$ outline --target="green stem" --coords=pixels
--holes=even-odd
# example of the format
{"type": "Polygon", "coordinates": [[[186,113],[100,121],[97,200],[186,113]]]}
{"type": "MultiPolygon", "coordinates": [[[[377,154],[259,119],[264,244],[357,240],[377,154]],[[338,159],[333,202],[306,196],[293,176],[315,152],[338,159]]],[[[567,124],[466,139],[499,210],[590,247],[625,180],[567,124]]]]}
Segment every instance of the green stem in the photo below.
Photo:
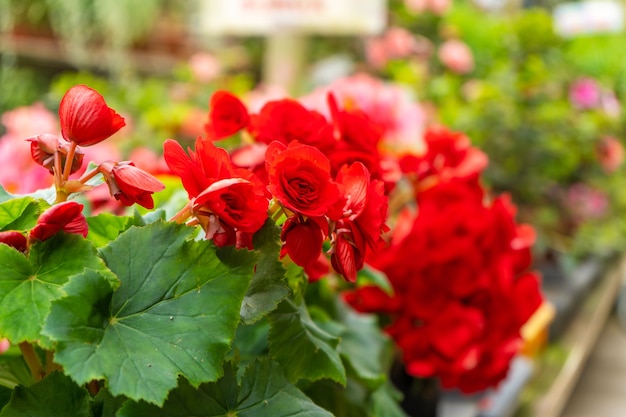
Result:
{"type": "Polygon", "coordinates": [[[32,344],[28,342],[22,342],[18,345],[34,379],[37,381],[41,381],[45,375],[45,372],[41,362],[32,344]]]}

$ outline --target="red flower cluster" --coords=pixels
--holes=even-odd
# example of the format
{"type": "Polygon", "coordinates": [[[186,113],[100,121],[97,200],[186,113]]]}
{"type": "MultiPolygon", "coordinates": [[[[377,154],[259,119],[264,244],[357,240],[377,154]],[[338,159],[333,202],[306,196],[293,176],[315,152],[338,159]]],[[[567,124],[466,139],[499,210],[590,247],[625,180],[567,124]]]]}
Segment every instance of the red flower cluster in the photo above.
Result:
{"type": "Polygon", "coordinates": [[[417,215],[405,210],[401,215],[389,246],[367,261],[386,274],[393,287],[394,295],[388,295],[377,287],[367,286],[345,294],[345,298],[360,311],[387,313],[393,319],[387,330],[402,351],[407,373],[421,377],[439,376],[444,387],[456,387],[465,392],[475,392],[495,385],[505,377],[511,359],[521,348],[520,328],[542,302],[536,274],[529,271],[534,233],[531,227],[514,223],[515,209],[506,195],[487,202],[478,175],[484,164],[477,164],[474,150],[459,151],[459,135],[440,130],[427,136],[428,153],[415,161],[418,210],[417,215]],[[424,189],[426,177],[430,186],[424,189]]]}
{"type": "Polygon", "coordinates": [[[324,241],[329,240],[331,264],[337,272],[350,281],[355,281],[357,272],[362,267],[367,251],[378,247],[382,242],[381,235],[386,229],[387,198],[381,181],[377,145],[380,135],[363,113],[340,111],[332,99],[333,120],[329,121],[319,113],[308,110],[295,100],[287,99],[267,103],[258,114],[249,114],[244,104],[231,93],[217,92],[210,101],[209,121],[205,127],[207,138],[196,140],[196,149],[187,154],[177,142],[169,140],[165,143],[165,159],[173,173],[180,177],[191,201],[175,219],[181,221],[193,215],[194,221],[202,225],[209,238],[219,245],[251,246],[251,235],[265,223],[268,210],[274,219],[282,219],[282,256],[288,256],[307,271],[310,279],[319,278],[329,267],[322,253],[324,241]],[[231,136],[244,131],[256,141],[229,154],[225,150],[215,147],[211,141],[231,136]]]}
{"type": "Polygon", "coordinates": [[[86,182],[100,172],[104,175],[111,194],[124,205],[128,206],[137,203],[147,208],[154,208],[152,194],[163,189],[164,185],[154,177],[137,168],[130,162],[118,163],[107,161],[84,175],[78,180],[70,180],[69,176],[79,170],[82,166],[84,155],[79,146],[92,146],[105,140],[125,126],[125,120],[107,105],[103,97],[96,91],[84,85],[76,85],[66,92],[61,101],[59,110],[62,138],[49,134],[41,134],[28,139],[31,143],[31,154],[34,161],[49,170],[54,176],[58,202],[65,201],[70,194],[90,189],[86,182]]]}

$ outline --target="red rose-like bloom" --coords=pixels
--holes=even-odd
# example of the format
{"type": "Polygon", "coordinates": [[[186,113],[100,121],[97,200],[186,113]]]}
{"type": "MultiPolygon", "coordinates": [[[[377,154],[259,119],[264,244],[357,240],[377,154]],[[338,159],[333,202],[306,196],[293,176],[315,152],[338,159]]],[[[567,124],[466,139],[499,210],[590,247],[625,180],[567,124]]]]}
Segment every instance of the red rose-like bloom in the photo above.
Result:
{"type": "Polygon", "coordinates": [[[251,116],[250,131],[257,141],[268,144],[274,141],[278,141],[285,145],[295,141],[321,149],[326,150],[333,145],[332,126],[320,113],[307,109],[297,101],[290,99],[285,99],[267,102],[259,113],[251,116]]]}
{"type": "Polygon", "coordinates": [[[194,199],[193,211],[201,215],[206,211],[216,215],[224,222],[239,231],[253,233],[262,227],[267,217],[268,200],[263,196],[257,193],[255,185],[249,181],[242,178],[232,178],[215,181],[194,199]]]}
{"type": "Polygon", "coordinates": [[[5,244],[14,248],[21,252],[25,252],[28,246],[26,237],[23,233],[16,231],[2,231],[0,234],[0,244],[5,244]]]}
{"type": "Polygon", "coordinates": [[[29,236],[31,240],[39,240],[44,241],[61,231],[69,233],[79,234],[86,238],[88,231],[88,225],[86,219],[82,213],[83,205],[72,201],[67,201],[55,205],[43,212],[39,217],[36,225],[30,232],[29,236]]]}
{"type": "Polygon", "coordinates": [[[98,143],[106,139],[115,133],[125,125],[124,119],[112,109],[108,107],[103,97],[96,91],[84,85],[76,85],[66,92],[60,103],[59,113],[62,135],[66,139],[81,146],[90,146],[98,143]]]}
{"type": "Polygon", "coordinates": [[[214,140],[218,140],[226,138],[236,133],[247,126],[250,118],[247,109],[240,99],[228,92],[224,91],[217,91],[212,96],[210,101],[209,122],[204,126],[209,139],[214,140]]]}
{"type": "Polygon", "coordinates": [[[320,151],[314,147],[293,142],[286,149],[280,142],[272,142],[268,148],[267,159],[269,184],[268,188],[274,197],[278,199],[283,206],[295,212],[308,216],[317,217],[325,215],[339,197],[338,185],[331,179],[329,159],[320,151]],[[285,149],[280,152],[274,152],[273,148],[285,149]]]}
{"type": "Polygon", "coordinates": [[[104,176],[111,194],[125,206],[130,206],[135,203],[151,210],[154,206],[152,194],[165,188],[163,184],[152,175],[136,167],[131,161],[117,162],[106,161],[99,165],[99,170],[104,176]]]}

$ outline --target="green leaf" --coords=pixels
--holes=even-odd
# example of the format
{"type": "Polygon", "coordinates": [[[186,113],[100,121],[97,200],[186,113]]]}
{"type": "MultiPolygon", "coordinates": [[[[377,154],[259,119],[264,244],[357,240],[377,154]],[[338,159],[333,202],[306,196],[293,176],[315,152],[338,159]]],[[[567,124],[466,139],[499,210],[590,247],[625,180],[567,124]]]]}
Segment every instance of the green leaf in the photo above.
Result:
{"type": "Polygon", "coordinates": [[[0,417],[31,417],[35,416],[56,417],[91,417],[90,406],[90,397],[86,390],[79,387],[67,377],[60,373],[55,372],[36,384],[29,387],[17,386],[14,390],[9,402],[0,413],[0,417]]]}
{"type": "Polygon", "coordinates": [[[186,417],[190,416],[207,417],[332,417],[332,415],[316,405],[298,389],[286,380],[277,364],[266,361],[252,363],[246,370],[242,378],[241,387],[237,382],[236,374],[231,366],[226,366],[223,377],[217,383],[202,384],[198,389],[194,389],[182,380],[180,387],[173,391],[162,409],[145,403],[128,403],[118,412],[118,417],[186,417]]]}
{"type": "Polygon", "coordinates": [[[141,226],[144,224],[140,216],[138,220],[136,216],[132,217],[128,216],[118,216],[108,213],[103,213],[96,216],[87,218],[87,222],[89,226],[89,232],[87,238],[93,242],[98,248],[106,245],[117,238],[120,234],[129,228],[134,225],[141,226]]]}
{"type": "Polygon", "coordinates": [[[6,190],[0,183],[0,204],[17,197],[14,195],[13,195],[6,191],[6,190]]]}
{"type": "Polygon", "coordinates": [[[386,382],[371,394],[367,401],[369,410],[371,410],[371,417],[407,417],[407,415],[400,406],[399,403],[402,398],[402,393],[395,388],[391,383],[386,382]]]}
{"type": "Polygon", "coordinates": [[[252,280],[242,304],[240,315],[244,324],[250,324],[259,320],[275,309],[280,301],[286,298],[290,292],[284,277],[286,271],[279,260],[280,244],[280,230],[272,221],[268,220],[262,229],[255,234],[253,244],[254,248],[260,252],[260,257],[252,280]]]}
{"type": "Polygon", "coordinates": [[[111,285],[117,285],[116,277],[108,271],[103,262],[97,255],[97,251],[91,243],[80,236],[62,232],[43,242],[37,241],[32,245],[28,258],[8,245],[0,245],[0,314],[0,335],[9,338],[14,344],[24,341],[48,343],[41,338],[41,330],[49,309],[51,301],[63,295],[63,285],[73,276],[81,273],[87,268],[99,270],[108,278],[111,285]]]}
{"type": "Polygon", "coordinates": [[[6,353],[0,356],[0,386],[6,387],[12,389],[19,384],[27,386],[31,385],[35,382],[31,372],[26,363],[21,355],[17,356],[9,355],[6,353]]]}
{"type": "Polygon", "coordinates": [[[282,367],[288,379],[294,383],[301,379],[313,381],[324,378],[329,378],[345,386],[346,380],[346,373],[337,349],[340,340],[319,327],[310,317],[303,303],[298,308],[290,301],[284,301],[269,318],[271,326],[269,337],[270,354],[282,367]]]}
{"type": "Polygon", "coordinates": [[[116,417],[118,411],[127,400],[128,399],[122,396],[115,397],[105,388],[101,388],[95,398],[92,404],[92,415],[96,417],[116,417]]]}
{"type": "Polygon", "coordinates": [[[365,264],[362,270],[358,271],[357,282],[357,286],[375,285],[382,289],[386,293],[389,295],[393,295],[393,288],[386,275],[382,272],[375,269],[369,265],[365,264]]]}
{"type": "Polygon", "coordinates": [[[386,379],[383,356],[389,345],[389,340],[381,331],[375,316],[357,313],[338,299],[337,306],[340,322],[343,326],[343,331],[338,335],[341,339],[338,348],[340,355],[357,377],[369,387],[374,388],[380,386],[386,379]]]}
{"type": "Polygon", "coordinates": [[[76,382],[85,383],[93,379],[107,379],[110,393],[162,405],[170,390],[176,386],[178,375],[183,375],[195,386],[203,382],[218,380],[222,370],[222,363],[232,341],[238,323],[241,303],[252,276],[256,255],[250,252],[231,249],[216,251],[213,242],[186,240],[195,229],[170,223],[157,222],[141,228],[132,227],[100,251],[108,266],[120,278],[121,286],[112,294],[98,274],[89,272],[79,279],[74,279],[65,287],[68,297],[55,301],[43,332],[58,343],[55,359],[76,382]]]}
{"type": "Polygon", "coordinates": [[[38,218],[40,213],[44,210],[45,203],[40,200],[35,200],[29,197],[24,197],[20,198],[16,198],[0,203],[0,231],[13,230],[22,231],[34,227],[38,218]]]}

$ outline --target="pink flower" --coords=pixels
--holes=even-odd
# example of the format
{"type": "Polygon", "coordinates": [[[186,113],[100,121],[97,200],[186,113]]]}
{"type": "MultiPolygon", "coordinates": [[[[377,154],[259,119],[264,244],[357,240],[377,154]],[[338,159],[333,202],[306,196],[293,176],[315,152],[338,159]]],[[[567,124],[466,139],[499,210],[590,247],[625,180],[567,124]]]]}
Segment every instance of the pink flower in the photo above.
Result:
{"type": "Polygon", "coordinates": [[[474,63],[472,51],[470,49],[463,41],[452,39],[443,43],[439,48],[438,57],[442,64],[452,71],[459,74],[465,74],[471,72],[474,67],[474,63]]]}
{"type": "Polygon", "coordinates": [[[569,98],[572,105],[580,109],[591,109],[596,108],[600,105],[601,91],[597,82],[591,78],[580,78],[574,82],[570,88],[569,94],[569,98]]]}
{"type": "Polygon", "coordinates": [[[221,65],[218,59],[212,54],[205,52],[198,52],[190,57],[189,64],[193,77],[197,80],[203,83],[208,83],[216,79],[221,74],[221,65]]]}

